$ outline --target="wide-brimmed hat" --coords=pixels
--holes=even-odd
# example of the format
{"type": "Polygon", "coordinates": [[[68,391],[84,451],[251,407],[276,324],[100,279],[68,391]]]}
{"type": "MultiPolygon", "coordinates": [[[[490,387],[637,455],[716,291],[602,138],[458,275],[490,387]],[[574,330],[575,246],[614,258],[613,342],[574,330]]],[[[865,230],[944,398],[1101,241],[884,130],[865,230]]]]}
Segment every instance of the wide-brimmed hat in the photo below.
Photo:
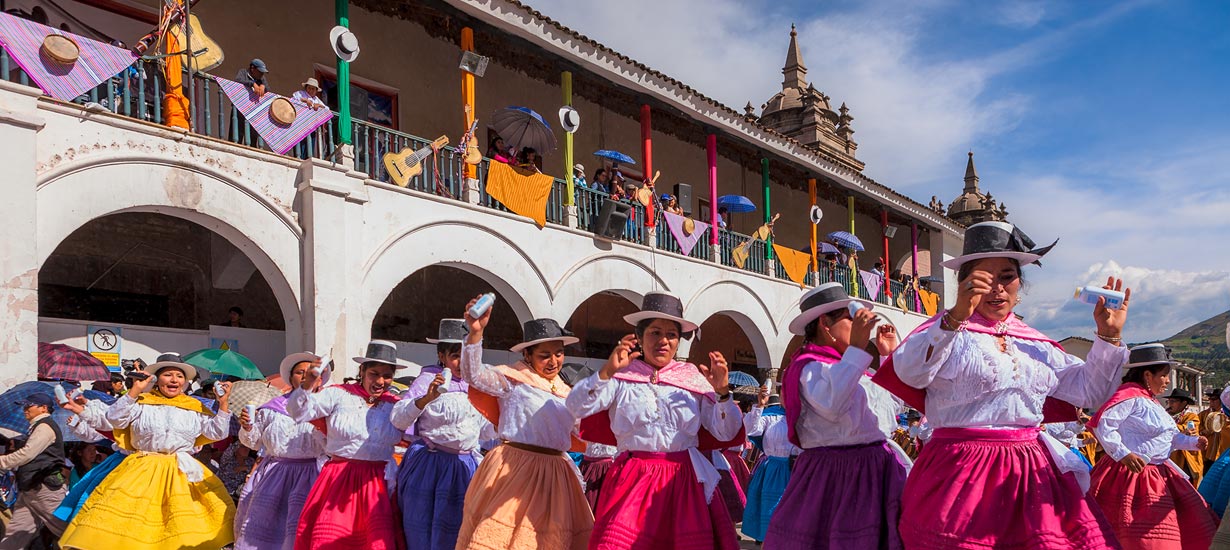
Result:
{"type": "MultiPolygon", "coordinates": [[[[842,283],[836,282],[830,282],[818,286],[806,292],[800,302],[800,313],[789,323],[789,331],[796,335],[804,335],[808,324],[822,315],[834,311],[845,308],[855,300],[848,295],[842,283]]],[[[869,309],[874,308],[874,303],[859,300],[869,309]]]]}
{"type": "Polygon", "coordinates": [[[189,381],[208,376],[202,373],[200,369],[183,361],[182,357],[177,353],[172,352],[159,355],[155,362],[146,366],[143,371],[148,374],[156,377],[161,370],[165,368],[175,368],[181,370],[189,381]]]}
{"type": "MultiPolygon", "coordinates": [[[[290,378],[293,368],[298,364],[302,362],[313,362],[322,361],[322,356],[314,353],[305,351],[288,355],[281,362],[279,368],[279,373],[286,384],[290,384],[290,378]]],[[[327,384],[329,380],[333,366],[330,360],[327,365],[322,363],[322,371],[320,375],[321,385],[327,384]]]]}
{"type": "Polygon", "coordinates": [[[560,123],[564,130],[569,133],[574,133],[579,129],[579,125],[581,120],[579,112],[575,110],[572,106],[564,106],[559,109],[559,117],[560,123]]]}
{"type": "Polygon", "coordinates": [[[309,78],[300,85],[306,87],[310,86],[318,89],[322,89],[319,83],[316,78],[309,78]]]}
{"type": "Polygon", "coordinates": [[[585,168],[583,164],[579,163],[578,163],[573,166],[573,170],[575,171],[579,171],[583,173],[585,172],[585,168]]]}
{"type": "Polygon", "coordinates": [[[1184,400],[1193,405],[1196,404],[1196,399],[1186,390],[1179,388],[1174,388],[1169,395],[1162,396],[1162,399],[1177,399],[1184,400]]]}
{"type": "Polygon", "coordinates": [[[368,344],[364,356],[352,358],[354,361],[361,364],[371,362],[381,363],[396,367],[409,366],[409,363],[397,358],[397,345],[392,342],[384,340],[373,340],[368,344]]]}
{"type": "Polygon", "coordinates": [[[433,344],[445,343],[456,344],[464,343],[465,338],[468,334],[469,330],[463,319],[443,319],[439,321],[438,338],[427,338],[426,341],[433,344]]]}
{"type": "Polygon", "coordinates": [[[1171,358],[1169,350],[1162,343],[1155,343],[1141,345],[1131,348],[1128,360],[1123,367],[1124,370],[1139,367],[1162,364],[1174,365],[1178,363],[1171,358]]]}
{"type": "Polygon", "coordinates": [[[943,267],[955,270],[967,262],[985,258],[1008,258],[1016,260],[1022,265],[1038,263],[1040,259],[1054,247],[1058,240],[1046,247],[1036,248],[1034,241],[1013,225],[1006,222],[988,221],[969,226],[965,232],[962,255],[940,263],[943,267]]]}
{"type": "Polygon", "coordinates": [[[625,321],[634,326],[644,319],[664,319],[679,323],[682,331],[686,333],[696,331],[700,326],[683,318],[683,306],[681,300],[675,296],[662,292],[652,292],[645,294],[641,310],[624,316],[625,321]]]}
{"type": "Polygon", "coordinates": [[[332,28],[330,32],[330,43],[337,57],[343,61],[352,62],[356,59],[360,51],[357,36],[346,27],[339,25],[332,28]]]}
{"type": "Polygon", "coordinates": [[[518,352],[537,344],[551,341],[560,341],[566,346],[579,342],[579,338],[575,337],[572,333],[564,330],[554,319],[544,318],[529,321],[523,324],[523,342],[511,347],[509,351],[518,352]]]}

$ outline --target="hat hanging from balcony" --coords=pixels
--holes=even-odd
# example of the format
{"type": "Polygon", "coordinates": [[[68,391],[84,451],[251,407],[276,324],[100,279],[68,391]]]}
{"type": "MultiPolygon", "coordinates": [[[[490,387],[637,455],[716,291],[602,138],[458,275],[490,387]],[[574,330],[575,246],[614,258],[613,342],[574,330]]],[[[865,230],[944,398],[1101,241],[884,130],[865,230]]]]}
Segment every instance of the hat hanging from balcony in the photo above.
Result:
{"type": "Polygon", "coordinates": [[[272,102],[269,110],[271,119],[277,123],[286,126],[292,125],[296,118],[296,109],[291,101],[284,97],[276,97],[272,102]]]}
{"type": "MultiPolygon", "coordinates": [[[[817,319],[822,315],[848,307],[855,299],[850,297],[841,282],[830,282],[818,286],[806,292],[800,300],[800,313],[789,323],[789,331],[796,335],[805,335],[806,326],[811,322],[817,319]]],[[[874,304],[863,301],[864,307],[873,308],[874,304]]]]}
{"type": "Polygon", "coordinates": [[[577,111],[571,106],[567,105],[559,108],[559,118],[562,128],[568,133],[575,133],[579,128],[581,119],[578,111],[577,111]]]}
{"type": "Polygon", "coordinates": [[[673,321],[680,324],[681,330],[686,333],[696,331],[700,326],[685,319],[683,315],[683,306],[681,301],[678,297],[662,292],[649,292],[644,297],[641,310],[624,316],[624,321],[634,326],[645,319],[663,319],[673,321]]]}
{"type": "Polygon", "coordinates": [[[330,43],[337,57],[342,60],[349,63],[355,61],[360,51],[357,36],[346,27],[339,25],[332,28],[330,32],[330,43]]]}
{"type": "Polygon", "coordinates": [[[510,348],[513,353],[518,352],[538,344],[553,341],[559,341],[566,346],[579,342],[579,338],[575,337],[572,333],[565,330],[553,319],[545,318],[535,319],[524,323],[523,328],[524,337],[522,342],[510,348]]]}
{"type": "Polygon", "coordinates": [[[131,51],[14,16],[0,11],[0,45],[40,89],[53,98],[70,101],[107,81],[135,62],[138,56],[131,51]]]}
{"type": "Polygon", "coordinates": [[[969,226],[965,233],[962,255],[940,263],[943,267],[956,270],[966,262],[987,258],[1009,258],[1017,261],[1022,265],[1038,263],[1040,259],[1054,247],[1058,240],[1046,247],[1036,248],[1034,241],[1013,225],[1006,222],[988,221],[969,226]]]}
{"type": "Polygon", "coordinates": [[[452,344],[462,344],[469,332],[469,330],[463,319],[442,319],[439,323],[438,334],[437,338],[426,338],[427,342],[433,344],[445,343],[452,344]]]}
{"type": "Polygon", "coordinates": [[[264,140],[267,147],[278,154],[284,154],[303,141],[307,136],[330,120],[333,115],[331,109],[311,109],[301,103],[297,107],[292,107],[293,115],[285,110],[297,101],[270,92],[258,98],[241,83],[214,76],[214,79],[235,108],[244,115],[251,127],[264,140]]]}

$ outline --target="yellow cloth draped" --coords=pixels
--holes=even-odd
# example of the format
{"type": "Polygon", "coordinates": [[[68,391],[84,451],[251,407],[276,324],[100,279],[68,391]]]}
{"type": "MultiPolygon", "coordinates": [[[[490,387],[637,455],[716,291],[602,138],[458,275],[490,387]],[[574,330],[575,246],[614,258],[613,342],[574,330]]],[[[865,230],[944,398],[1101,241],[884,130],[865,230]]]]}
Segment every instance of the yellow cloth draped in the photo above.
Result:
{"type": "MultiPolygon", "coordinates": [[[[213,417],[214,413],[200,401],[186,395],[182,394],[169,398],[154,390],[153,392],[142,394],[137,397],[137,403],[141,405],[164,406],[170,406],[194,412],[213,417]]],[[[116,443],[123,449],[134,452],[140,451],[132,444],[131,426],[114,430],[113,435],[116,443]]],[[[198,436],[194,443],[197,446],[203,446],[214,441],[203,436],[198,436]]]]}
{"type": "Polygon", "coordinates": [[[937,309],[939,301],[939,294],[923,289],[918,289],[918,294],[925,311],[928,316],[933,316],[937,313],[937,309]]]}
{"type": "Polygon", "coordinates": [[[59,543],[61,548],[80,550],[157,550],[172,549],[213,550],[232,543],[235,506],[219,478],[206,469],[203,482],[191,483],[178,468],[176,455],[140,454],[128,456],[103,479],[65,531],[59,543]]]}
{"type": "Polygon", "coordinates": [[[811,255],[776,244],[773,244],[773,248],[778,260],[782,264],[783,268],[790,279],[801,287],[805,286],[805,280],[808,268],[811,263],[811,255]]]}
{"type": "Polygon", "coordinates": [[[487,171],[486,189],[489,195],[499,201],[510,210],[519,215],[531,218],[541,228],[545,226],[547,201],[554,181],[551,177],[531,170],[521,169],[501,162],[490,162],[487,171]]]}

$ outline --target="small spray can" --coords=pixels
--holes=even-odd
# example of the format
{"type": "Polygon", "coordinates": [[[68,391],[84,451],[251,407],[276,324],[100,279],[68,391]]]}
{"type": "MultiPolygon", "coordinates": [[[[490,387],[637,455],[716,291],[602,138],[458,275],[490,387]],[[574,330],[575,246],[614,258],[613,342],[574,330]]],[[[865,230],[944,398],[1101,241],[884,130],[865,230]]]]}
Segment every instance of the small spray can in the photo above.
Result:
{"type": "Polygon", "coordinates": [[[1081,288],[1077,288],[1074,294],[1074,298],[1079,302],[1092,305],[1096,305],[1099,297],[1106,297],[1105,307],[1108,309],[1119,309],[1123,305],[1125,298],[1125,293],[1091,285],[1081,288]]]}
{"type": "Polygon", "coordinates": [[[57,383],[54,387],[54,391],[57,403],[63,405],[69,402],[69,400],[62,386],[57,383]]]}
{"type": "Polygon", "coordinates": [[[495,293],[487,293],[482,295],[468,311],[471,318],[478,319],[487,312],[494,303],[495,299],[495,293]]]}
{"type": "Polygon", "coordinates": [[[256,412],[256,406],[252,404],[248,404],[244,406],[245,413],[246,412],[248,417],[248,421],[251,422],[254,420],[256,412]]]}
{"type": "Polygon", "coordinates": [[[441,374],[444,379],[443,383],[437,387],[437,391],[442,394],[448,392],[450,384],[452,379],[452,374],[450,369],[445,368],[441,374]]]}
{"type": "Polygon", "coordinates": [[[1191,420],[1187,421],[1186,426],[1189,431],[1195,429],[1195,422],[1191,420]]]}

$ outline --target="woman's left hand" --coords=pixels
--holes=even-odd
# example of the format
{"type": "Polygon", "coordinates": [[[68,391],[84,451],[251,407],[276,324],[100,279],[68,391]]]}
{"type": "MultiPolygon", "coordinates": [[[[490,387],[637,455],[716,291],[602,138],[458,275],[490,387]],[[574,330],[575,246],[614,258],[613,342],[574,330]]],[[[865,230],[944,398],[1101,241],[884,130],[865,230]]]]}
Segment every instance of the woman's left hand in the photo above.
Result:
{"type": "Polygon", "coordinates": [[[729,386],[729,367],[723,355],[719,352],[714,351],[709,354],[712,367],[702,364],[697,366],[701,373],[710,383],[719,396],[724,396],[730,391],[729,386]]]}
{"type": "Polygon", "coordinates": [[[1122,306],[1118,309],[1109,309],[1105,307],[1105,298],[1099,298],[1098,304],[1095,306],[1093,314],[1096,326],[1097,335],[1113,339],[1120,337],[1127,318],[1131,291],[1130,287],[1125,289],[1122,280],[1112,277],[1108,277],[1107,283],[1101,288],[1109,290],[1122,291],[1125,295],[1122,306]]]}
{"type": "Polygon", "coordinates": [[[899,338],[895,326],[887,322],[882,322],[877,328],[877,334],[875,339],[875,343],[881,357],[886,358],[891,356],[899,344],[899,338]]]}

